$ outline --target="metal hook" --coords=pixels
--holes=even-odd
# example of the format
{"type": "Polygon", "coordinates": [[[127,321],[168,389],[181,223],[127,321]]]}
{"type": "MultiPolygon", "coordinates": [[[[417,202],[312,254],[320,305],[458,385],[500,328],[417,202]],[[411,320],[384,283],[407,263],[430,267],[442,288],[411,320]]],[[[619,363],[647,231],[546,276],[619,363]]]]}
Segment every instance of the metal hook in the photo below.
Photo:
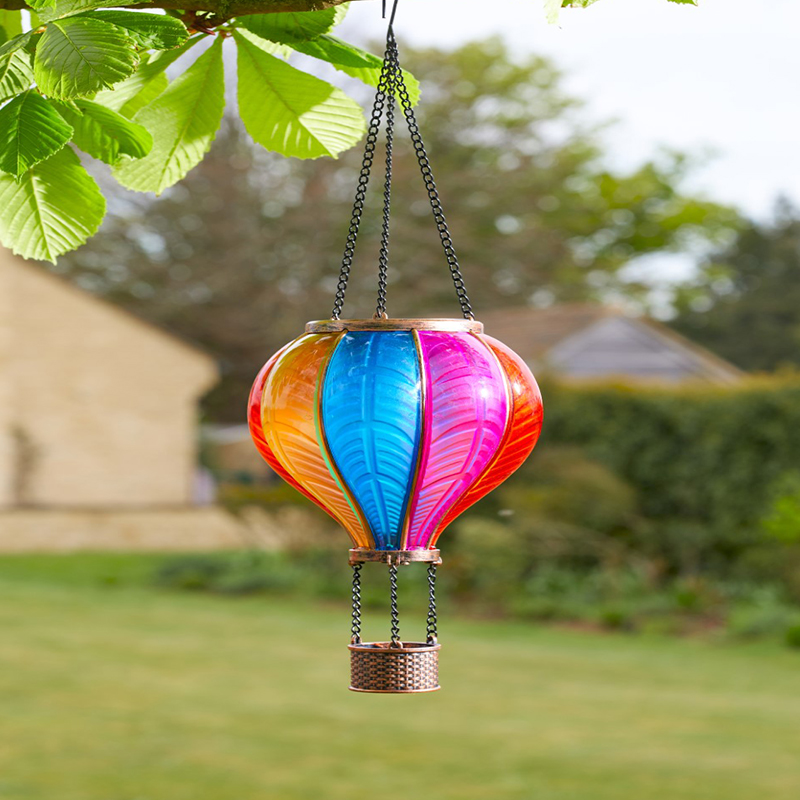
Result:
{"type": "MultiPolygon", "coordinates": [[[[389,21],[389,30],[393,27],[394,22],[398,4],[399,0],[394,0],[389,21]]],[[[387,0],[382,0],[382,18],[385,19],[386,17],[386,12],[387,0]]]]}

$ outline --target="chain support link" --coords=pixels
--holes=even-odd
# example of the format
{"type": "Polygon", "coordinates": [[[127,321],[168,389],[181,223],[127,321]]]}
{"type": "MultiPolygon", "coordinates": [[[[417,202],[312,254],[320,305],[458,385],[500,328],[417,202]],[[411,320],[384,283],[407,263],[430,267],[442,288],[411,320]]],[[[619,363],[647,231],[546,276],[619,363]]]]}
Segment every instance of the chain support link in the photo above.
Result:
{"type": "Polygon", "coordinates": [[[334,306],[331,315],[331,319],[340,319],[355,251],[355,247],[363,213],[365,200],[376,149],[378,136],[387,94],[387,86],[390,67],[389,59],[385,56],[373,105],[366,141],[362,165],[358,180],[354,205],[337,286],[334,306]]]}
{"type": "Polygon", "coordinates": [[[399,623],[398,596],[398,566],[394,563],[389,563],[390,589],[391,619],[391,646],[396,647],[401,646],[399,623]]]}
{"type": "MultiPolygon", "coordinates": [[[[473,320],[474,315],[442,206],[430,163],[422,138],[399,61],[399,54],[393,28],[390,21],[382,69],[373,106],[351,220],[338,282],[332,319],[340,319],[353,260],[371,169],[373,164],[379,131],[385,108],[386,112],[386,165],[381,242],[379,259],[378,296],[375,318],[386,317],[389,239],[389,218],[390,214],[395,103],[398,99],[407,124],[447,263],[464,319],[473,320]]],[[[396,2],[393,7],[392,21],[396,10],[396,2]]]]}
{"type": "Polygon", "coordinates": [[[437,567],[436,563],[430,563],[428,567],[427,574],[429,593],[429,603],[427,619],[427,626],[426,639],[428,644],[436,644],[438,640],[438,627],[435,588],[437,572],[437,567]]]}
{"type": "Polygon", "coordinates": [[[390,58],[390,68],[387,83],[386,114],[385,169],[384,194],[381,240],[379,260],[378,298],[375,315],[376,319],[387,317],[387,291],[389,247],[389,235],[393,157],[394,123],[395,98],[396,90],[395,70],[390,58]]]}
{"type": "Polygon", "coordinates": [[[352,565],[353,569],[352,588],[352,610],[351,641],[352,644],[361,644],[361,575],[362,563],[356,563],[352,565]]]}

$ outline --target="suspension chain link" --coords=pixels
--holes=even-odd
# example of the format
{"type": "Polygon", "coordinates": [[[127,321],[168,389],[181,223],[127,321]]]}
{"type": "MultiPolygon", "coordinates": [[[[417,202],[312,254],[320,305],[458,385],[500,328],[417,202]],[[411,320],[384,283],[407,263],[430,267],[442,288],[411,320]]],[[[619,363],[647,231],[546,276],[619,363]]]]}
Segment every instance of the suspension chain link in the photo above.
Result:
{"type": "Polygon", "coordinates": [[[353,567],[352,592],[352,607],[351,644],[361,644],[361,585],[360,574],[363,563],[355,563],[353,567]]]}
{"type": "Polygon", "coordinates": [[[402,72],[399,68],[399,59],[394,33],[390,30],[389,36],[390,48],[394,53],[394,59],[397,66],[396,79],[400,101],[423,178],[442,245],[464,318],[474,320],[474,315],[446,220],[430,164],[416,119],[402,72]]]}
{"type": "Polygon", "coordinates": [[[398,567],[396,563],[390,563],[389,567],[391,602],[391,645],[397,647],[401,646],[399,624],[398,595],[398,583],[397,579],[398,567]]]}
{"type": "Polygon", "coordinates": [[[436,644],[438,635],[437,624],[437,615],[435,589],[437,570],[437,565],[434,563],[429,563],[427,574],[429,590],[429,603],[427,621],[427,644],[436,644]]]}
{"type": "Polygon", "coordinates": [[[399,61],[399,54],[393,29],[391,23],[387,33],[387,43],[382,69],[373,107],[348,235],[338,282],[332,319],[340,319],[351,269],[371,170],[374,160],[379,130],[385,107],[386,111],[386,165],[381,242],[379,261],[377,318],[386,316],[389,228],[394,130],[394,110],[397,97],[407,124],[447,263],[464,319],[474,319],[474,315],[441,202],[429,160],[415,115],[399,61]]]}
{"type": "Polygon", "coordinates": [[[386,113],[385,172],[381,241],[379,259],[378,299],[375,314],[375,318],[385,318],[387,314],[387,295],[389,236],[393,155],[395,98],[397,89],[396,72],[396,55],[393,56],[391,48],[387,47],[386,59],[389,65],[389,72],[387,82],[386,113]]]}
{"type": "Polygon", "coordinates": [[[331,316],[332,319],[340,319],[355,251],[356,243],[364,208],[365,199],[375,154],[378,136],[387,94],[387,85],[389,78],[390,64],[387,52],[385,56],[373,105],[361,168],[357,185],[356,194],[335,296],[335,301],[331,316]]]}

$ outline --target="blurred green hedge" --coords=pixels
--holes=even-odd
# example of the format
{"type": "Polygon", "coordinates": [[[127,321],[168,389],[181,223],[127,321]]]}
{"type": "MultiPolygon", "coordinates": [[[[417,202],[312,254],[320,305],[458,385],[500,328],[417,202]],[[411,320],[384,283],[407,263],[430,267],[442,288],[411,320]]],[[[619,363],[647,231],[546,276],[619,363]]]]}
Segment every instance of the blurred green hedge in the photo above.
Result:
{"type": "MultiPolygon", "coordinates": [[[[546,385],[545,425],[538,451],[514,481],[537,481],[537,458],[555,445],[577,447],[592,461],[602,465],[635,492],[637,513],[642,517],[641,535],[649,539],[650,550],[665,557],[674,567],[722,567],[765,538],[765,518],[775,519],[776,507],[784,510],[785,525],[791,526],[792,495],[800,490],[800,480],[788,485],[800,466],[800,382],[796,379],[754,379],[737,388],[632,388],[619,385],[574,386],[546,385]]],[[[785,541],[793,539],[790,532],[779,535],[785,541]]]]}

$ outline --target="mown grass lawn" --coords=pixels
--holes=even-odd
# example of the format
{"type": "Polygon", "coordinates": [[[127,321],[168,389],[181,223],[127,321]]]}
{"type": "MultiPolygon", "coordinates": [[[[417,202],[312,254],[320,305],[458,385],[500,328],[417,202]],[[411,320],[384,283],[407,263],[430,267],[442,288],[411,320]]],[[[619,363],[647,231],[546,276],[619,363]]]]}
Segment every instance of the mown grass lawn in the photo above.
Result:
{"type": "Polygon", "coordinates": [[[441,693],[415,696],[372,696],[347,693],[347,608],[284,599],[237,599],[162,592],[144,586],[147,560],[116,558],[126,578],[116,585],[98,580],[97,563],[85,557],[0,559],[0,797],[19,800],[353,800],[361,798],[455,800],[796,800],[800,795],[800,654],[769,645],[744,645],[580,633],[515,624],[444,619],[441,693]]]}

